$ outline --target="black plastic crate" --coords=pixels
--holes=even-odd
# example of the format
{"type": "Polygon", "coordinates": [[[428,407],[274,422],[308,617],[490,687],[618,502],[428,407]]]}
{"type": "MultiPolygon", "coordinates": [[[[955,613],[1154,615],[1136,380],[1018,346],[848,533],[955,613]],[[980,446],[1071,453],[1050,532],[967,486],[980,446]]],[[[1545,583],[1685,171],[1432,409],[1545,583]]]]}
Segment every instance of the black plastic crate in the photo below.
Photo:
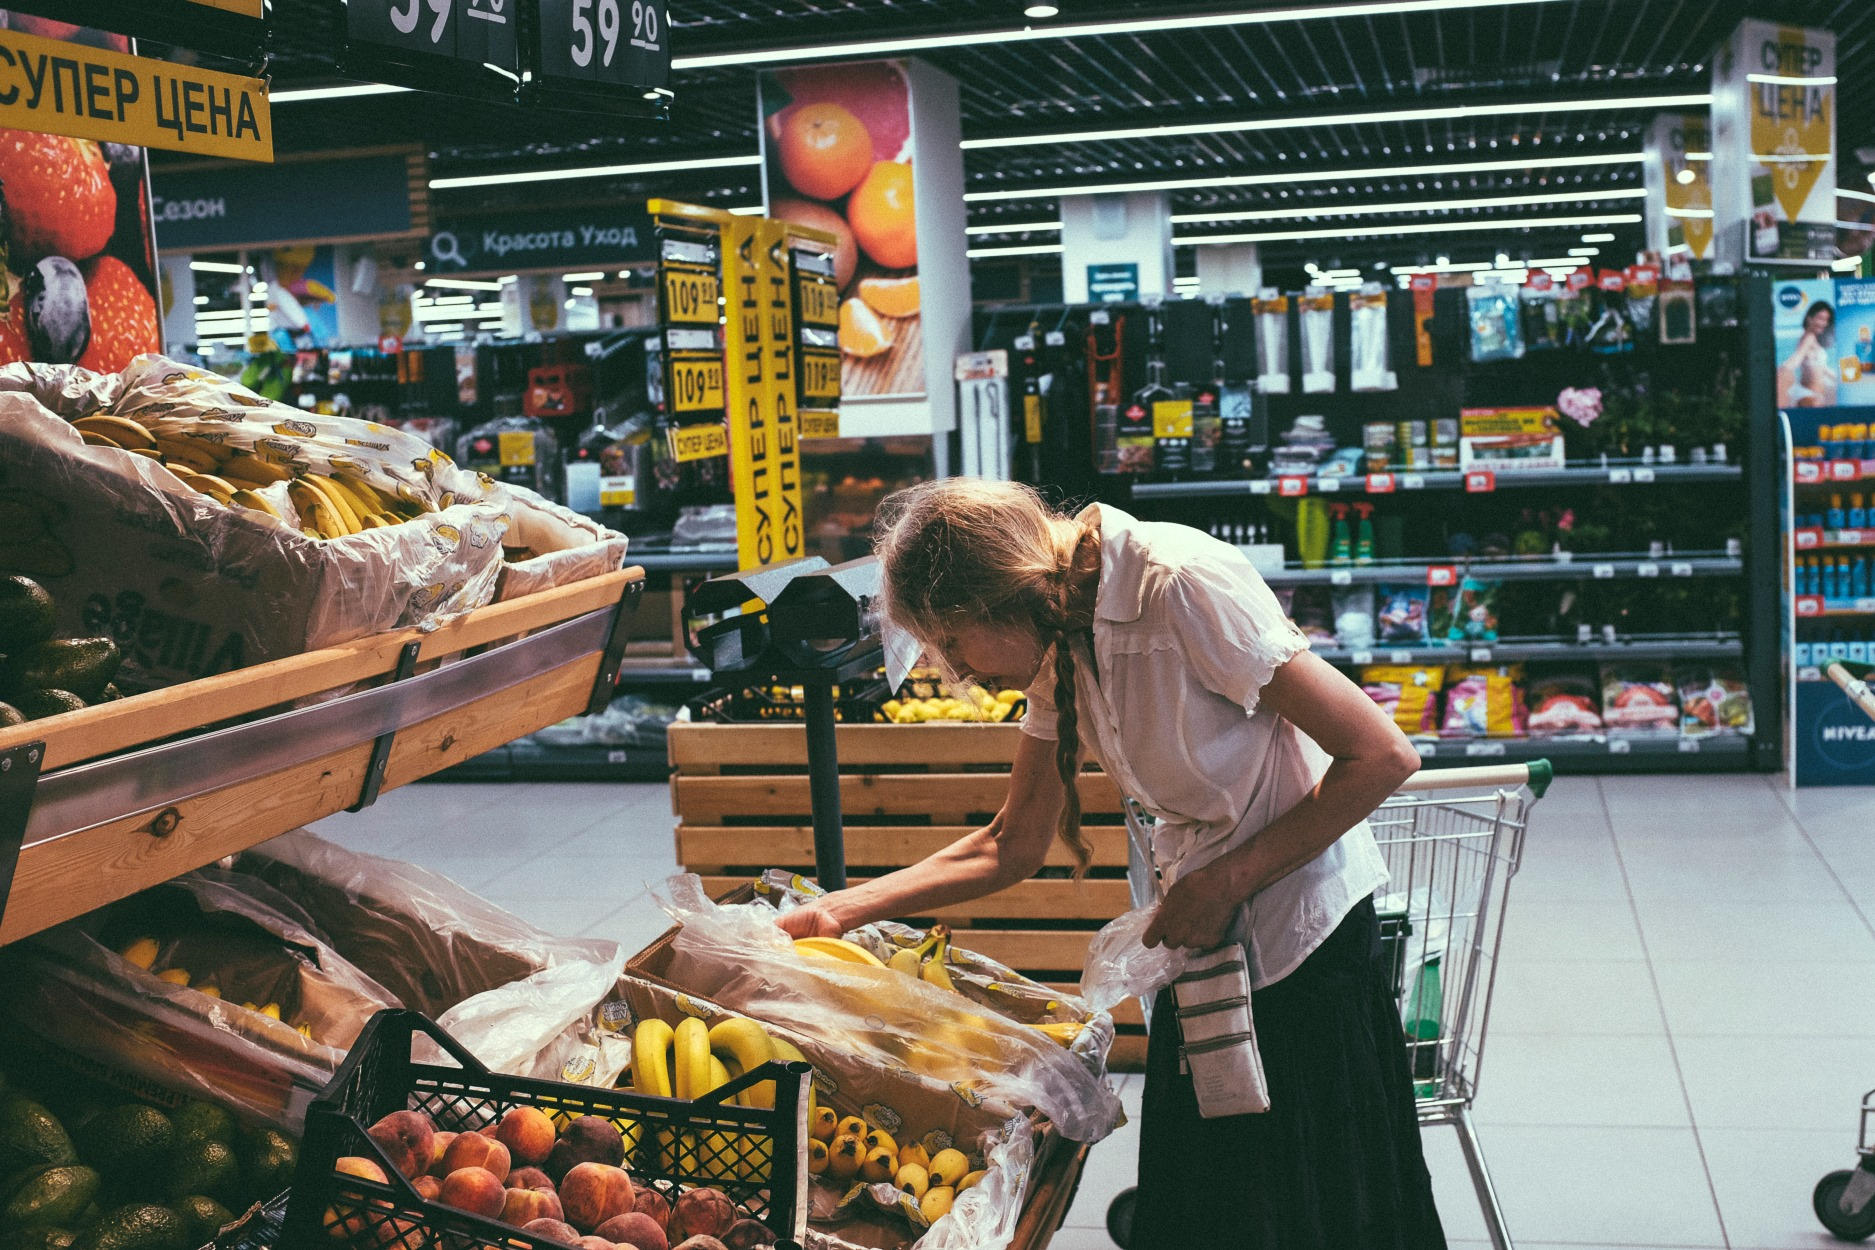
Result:
{"type": "Polygon", "coordinates": [[[354,1246],[362,1250],[564,1250],[560,1243],[421,1198],[365,1133],[370,1124],[395,1111],[412,1110],[426,1113],[439,1131],[474,1131],[493,1126],[512,1108],[531,1105],[557,1118],[590,1115],[637,1124],[623,1164],[636,1185],[650,1185],[674,1203],[682,1187],[707,1185],[721,1190],[777,1234],[777,1250],[795,1247],[805,1232],[808,1177],[803,1164],[807,1128],[809,1064],[770,1062],[694,1102],[492,1073],[427,1017],[413,1011],[391,1008],[372,1017],[327,1088],[309,1106],[294,1184],[279,1244],[285,1250],[354,1246]],[[374,1159],[390,1179],[386,1184],[332,1171],[335,1161],[348,1155],[374,1159]],[[774,1109],[745,1108],[730,1101],[738,1092],[764,1080],[775,1080],[774,1109]],[[412,1058],[418,1038],[432,1043],[446,1057],[438,1064],[412,1058]]]}
{"type": "MultiPolygon", "coordinates": [[[[745,687],[713,690],[687,703],[692,721],[714,723],[802,722],[805,718],[805,695],[786,683],[769,682],[745,687]]],[[[892,696],[883,679],[859,679],[842,685],[834,702],[836,721],[849,724],[869,724],[878,722],[880,706],[892,696]]]]}

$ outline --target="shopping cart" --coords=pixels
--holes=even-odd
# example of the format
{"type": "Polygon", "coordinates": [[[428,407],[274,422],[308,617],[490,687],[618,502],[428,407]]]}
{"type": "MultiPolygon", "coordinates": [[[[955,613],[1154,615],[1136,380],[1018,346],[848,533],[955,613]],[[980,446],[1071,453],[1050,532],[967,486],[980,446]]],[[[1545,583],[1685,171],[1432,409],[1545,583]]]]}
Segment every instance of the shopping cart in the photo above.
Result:
{"type": "MultiPolygon", "coordinates": [[[[1813,1209],[1818,1219],[1832,1235],[1845,1240],[1860,1241],[1875,1235],[1875,1091],[1870,1091],[1863,1099],[1858,1140],[1859,1163],[1855,1168],[1833,1171],[1820,1179],[1813,1192],[1813,1209]]],[[[1830,663],[1825,672],[1869,716],[1875,720],[1875,694],[1867,680],[1875,671],[1875,666],[1830,663]]]]}
{"type": "MultiPolygon", "coordinates": [[[[1470,1114],[1478,1084],[1509,885],[1518,868],[1530,809],[1546,790],[1554,775],[1548,761],[1420,772],[1369,817],[1392,879],[1375,900],[1411,1061],[1420,1123],[1455,1126],[1495,1250],[1511,1250],[1509,1234],[1470,1114]]],[[[1107,1216],[1109,1236],[1123,1249],[1130,1243],[1135,1192],[1129,1188],[1113,1200],[1107,1216]]]]}

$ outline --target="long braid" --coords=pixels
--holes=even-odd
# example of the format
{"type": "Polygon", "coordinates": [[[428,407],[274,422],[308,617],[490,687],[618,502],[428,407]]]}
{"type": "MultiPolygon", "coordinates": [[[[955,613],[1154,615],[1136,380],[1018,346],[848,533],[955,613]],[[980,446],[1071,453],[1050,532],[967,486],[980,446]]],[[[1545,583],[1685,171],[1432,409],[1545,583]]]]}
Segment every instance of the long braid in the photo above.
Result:
{"type": "Polygon", "coordinates": [[[1056,765],[1064,787],[1064,804],[1058,824],[1058,836],[1074,853],[1076,860],[1073,878],[1079,881],[1085,874],[1091,861],[1091,848],[1081,828],[1082,809],[1078,788],[1080,769],[1080,746],[1076,684],[1076,666],[1069,633],[1063,631],[1057,634],[1054,646],[1055,698],[1057,713],[1056,765]]]}

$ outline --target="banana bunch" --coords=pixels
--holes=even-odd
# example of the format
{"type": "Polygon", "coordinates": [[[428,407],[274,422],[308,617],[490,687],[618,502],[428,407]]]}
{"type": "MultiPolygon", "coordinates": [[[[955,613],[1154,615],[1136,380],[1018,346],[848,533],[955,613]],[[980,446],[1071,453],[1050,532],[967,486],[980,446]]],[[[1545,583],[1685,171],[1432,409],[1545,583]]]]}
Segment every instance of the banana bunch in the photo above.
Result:
{"type": "Polygon", "coordinates": [[[1032,1024],[1029,1026],[1065,1047],[1070,1046],[1086,1027],[1084,1022],[1068,1021],[1032,1024]]]}
{"type": "Polygon", "coordinates": [[[946,1147],[933,1156],[920,1141],[899,1145],[891,1134],[857,1116],[838,1117],[831,1108],[820,1107],[810,1122],[809,1169],[811,1175],[825,1175],[841,1183],[856,1179],[871,1184],[890,1182],[906,1195],[929,1225],[949,1211],[957,1194],[976,1186],[987,1173],[982,1169],[972,1170],[970,1159],[960,1150],[946,1147]]]}
{"type": "Polygon", "coordinates": [[[97,413],[71,422],[87,445],[112,447],[158,460],[189,487],[225,506],[253,510],[298,527],[308,538],[329,539],[398,524],[427,509],[413,497],[388,494],[368,484],[360,473],[332,476],[309,473],[297,476],[293,468],[230,445],[200,439],[159,436],[130,418],[97,413]],[[296,517],[286,516],[259,491],[283,481],[296,517]]]}
{"type": "Polygon", "coordinates": [[[882,717],[890,723],[911,724],[933,721],[990,722],[1000,723],[1019,716],[1016,709],[1023,692],[1014,690],[1004,690],[993,695],[979,688],[969,698],[941,695],[925,698],[892,699],[885,702],[880,708],[882,717]]]}
{"type": "Polygon", "coordinates": [[[939,923],[930,930],[924,942],[914,947],[902,948],[891,956],[888,966],[894,970],[945,990],[957,992],[945,957],[951,944],[951,931],[947,925],[939,923]]]}
{"type": "MultiPolygon", "coordinates": [[[[772,1037],[756,1022],[740,1018],[724,1019],[711,1027],[699,1018],[687,1016],[674,1028],[658,1018],[640,1021],[633,1036],[632,1085],[637,1092],[665,1098],[700,1099],[771,1060],[806,1062],[804,1054],[786,1040],[772,1037]]],[[[700,1175],[719,1181],[763,1179],[772,1160],[772,1142],[731,1132],[713,1132],[703,1136],[664,1130],[658,1136],[665,1157],[700,1175]]],[[[736,1094],[731,1104],[772,1110],[776,1093],[773,1081],[763,1081],[736,1094]]],[[[810,1084],[810,1118],[814,1114],[810,1084]]]]}
{"type": "Polygon", "coordinates": [[[828,937],[811,937],[795,940],[794,947],[796,953],[807,959],[829,962],[851,963],[883,968],[885,964],[864,948],[845,939],[828,937]]]}

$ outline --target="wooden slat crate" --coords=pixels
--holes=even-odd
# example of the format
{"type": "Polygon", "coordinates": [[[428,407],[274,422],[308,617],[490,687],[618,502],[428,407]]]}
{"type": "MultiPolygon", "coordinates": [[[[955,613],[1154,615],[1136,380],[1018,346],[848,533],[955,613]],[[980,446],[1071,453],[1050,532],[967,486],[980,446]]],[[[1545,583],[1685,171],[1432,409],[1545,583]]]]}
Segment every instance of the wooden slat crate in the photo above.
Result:
{"type": "MultiPolygon", "coordinates": [[[[914,862],[986,823],[1004,803],[1019,726],[929,723],[918,725],[841,725],[837,733],[849,882],[857,883],[914,862]]],[[[814,859],[804,731],[799,724],[678,724],[668,732],[677,858],[686,870],[700,874],[711,896],[721,896],[769,867],[812,874],[814,859]]],[[[943,919],[957,930],[959,943],[1046,983],[1076,989],[1090,941],[1096,930],[1131,906],[1126,876],[1127,848],[1121,794],[1108,776],[1090,769],[1079,781],[1086,831],[1094,853],[1089,875],[1078,883],[1069,877],[1073,856],[1059,844],[1052,845],[1043,875],[990,896],[903,919],[917,924],[943,919]]],[[[1138,1005],[1129,1001],[1116,1010],[1115,1068],[1142,1067],[1145,1039],[1138,1005]]]]}

